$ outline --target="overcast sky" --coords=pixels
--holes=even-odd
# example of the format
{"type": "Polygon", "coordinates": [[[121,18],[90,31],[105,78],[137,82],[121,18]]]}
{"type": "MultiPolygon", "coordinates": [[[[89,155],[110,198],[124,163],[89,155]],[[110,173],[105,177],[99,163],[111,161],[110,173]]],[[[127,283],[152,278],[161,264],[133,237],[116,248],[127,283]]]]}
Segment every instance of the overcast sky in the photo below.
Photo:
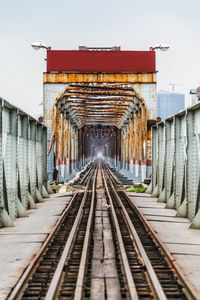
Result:
{"type": "MultiPolygon", "coordinates": [[[[194,0],[140,0],[136,1],[132,0],[78,0],[74,1],[66,0],[0,0],[0,96],[31,114],[35,116],[41,114],[43,108],[40,104],[42,100],[42,74],[46,67],[44,59],[46,55],[45,50],[35,51],[29,45],[35,41],[41,41],[55,49],[78,49],[78,45],[95,46],[121,46],[121,50],[148,50],[150,46],[163,42],[170,45],[170,49],[166,52],[157,51],[158,89],[171,90],[169,83],[175,83],[175,92],[183,92],[188,95],[190,88],[196,88],[200,83],[200,40],[199,36],[200,26],[200,0],[194,0]]],[[[189,102],[189,95],[186,100],[189,102]]]]}

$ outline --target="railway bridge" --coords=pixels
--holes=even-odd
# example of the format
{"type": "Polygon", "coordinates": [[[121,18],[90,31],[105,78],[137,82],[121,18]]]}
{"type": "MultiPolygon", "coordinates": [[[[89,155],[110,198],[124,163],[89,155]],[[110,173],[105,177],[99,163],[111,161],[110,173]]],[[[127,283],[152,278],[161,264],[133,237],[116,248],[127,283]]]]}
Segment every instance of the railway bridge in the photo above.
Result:
{"type": "Polygon", "coordinates": [[[199,170],[200,104],[190,107],[165,120],[157,119],[156,59],[154,48],[147,51],[121,51],[120,47],[102,48],[90,48],[82,46],[77,50],[57,50],[47,49],[47,69],[43,76],[43,118],[38,121],[5,100],[0,98],[0,255],[3,259],[0,263],[0,299],[123,299],[200,299],[199,269],[200,237],[200,230],[199,170]],[[145,181],[149,183],[146,193],[140,194],[126,187],[139,185],[145,181]],[[54,194],[52,190],[52,184],[62,184],[60,191],[54,194]]]}
{"type": "Polygon", "coordinates": [[[73,51],[67,51],[47,50],[47,71],[44,75],[44,123],[48,129],[48,140],[50,144],[49,148],[48,169],[49,179],[52,180],[53,169],[57,167],[59,181],[65,181],[93,157],[100,153],[121,171],[136,182],[140,182],[151,175],[151,125],[156,123],[157,114],[155,51],[121,51],[114,48],[89,48],[80,47],[81,50],[73,51]]]}

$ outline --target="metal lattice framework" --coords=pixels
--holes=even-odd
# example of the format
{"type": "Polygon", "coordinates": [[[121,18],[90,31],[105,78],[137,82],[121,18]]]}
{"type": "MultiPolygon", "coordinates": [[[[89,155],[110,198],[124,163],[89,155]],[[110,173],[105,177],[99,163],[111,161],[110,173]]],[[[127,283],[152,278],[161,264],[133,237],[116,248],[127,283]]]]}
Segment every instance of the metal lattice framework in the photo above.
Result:
{"type": "Polygon", "coordinates": [[[150,169],[149,159],[150,155],[150,142],[151,137],[148,133],[148,129],[149,111],[143,98],[138,96],[130,83],[98,83],[78,82],[76,83],[70,83],[62,94],[56,99],[53,110],[52,117],[53,128],[48,151],[50,155],[54,148],[56,166],[58,169],[58,177],[60,181],[67,180],[71,173],[74,173],[79,166],[80,160],[85,164],[93,156],[92,151],[83,154],[83,149],[92,148],[102,134],[105,147],[109,147],[109,154],[105,148],[106,155],[114,164],[118,162],[124,170],[129,172],[135,181],[142,181],[147,175],[147,166],[150,169]],[[98,126],[102,127],[98,130],[98,126]],[[95,134],[97,139],[95,142],[95,134]],[[88,135],[88,139],[84,138],[88,135]],[[115,155],[115,162],[113,158],[115,155]]]}
{"type": "MultiPolygon", "coordinates": [[[[58,171],[58,177],[60,181],[68,180],[71,175],[76,173],[76,169],[86,164],[91,158],[92,153],[84,153],[85,146],[83,137],[86,133],[85,127],[96,126],[102,126],[106,127],[111,126],[115,127],[115,138],[111,137],[109,142],[113,144],[113,150],[109,145],[108,158],[112,164],[116,164],[124,174],[136,182],[140,182],[151,175],[151,127],[152,121],[156,119],[157,113],[156,78],[156,74],[155,70],[147,68],[142,70],[138,67],[144,64],[146,60],[146,52],[144,57],[135,61],[134,65],[135,71],[124,71],[124,64],[121,69],[116,70],[116,65],[112,61],[113,72],[100,71],[102,66],[99,66],[96,71],[88,71],[80,70],[80,64],[78,64],[76,71],[68,68],[65,64],[69,62],[68,56],[69,52],[55,52],[49,51],[50,57],[47,58],[51,66],[44,75],[43,79],[44,85],[44,123],[48,129],[48,176],[49,180],[53,180],[53,174],[55,165],[58,171]],[[78,130],[78,143],[75,138],[78,130]],[[52,69],[51,61],[55,67],[52,69]],[[63,145],[68,141],[65,148],[63,145]],[[58,61],[54,56],[58,57],[58,61]],[[59,67],[57,64],[59,60],[59,67]],[[124,155],[124,148],[126,151],[124,155]]],[[[90,59],[86,62],[80,58],[81,63],[86,64],[90,67],[95,67],[90,59]]],[[[100,53],[105,51],[79,51],[88,55],[94,53],[100,53]]],[[[76,51],[73,63],[77,64],[77,56],[80,52],[76,51]]],[[[86,142],[86,148],[90,144],[86,142]]],[[[103,68],[108,66],[104,64],[103,68]]]]}
{"type": "Polygon", "coordinates": [[[26,216],[26,210],[29,208],[36,208],[35,202],[42,201],[42,197],[48,197],[47,188],[47,128],[33,118],[4,100],[0,98],[0,226],[12,226],[14,218],[26,216]]]}
{"type": "Polygon", "coordinates": [[[152,127],[152,196],[158,197],[160,202],[166,202],[168,208],[177,208],[177,216],[184,217],[188,217],[192,222],[192,228],[200,228],[200,156],[200,104],[198,104],[181,112],[152,127]]]}
{"type": "Polygon", "coordinates": [[[72,121],[80,128],[85,125],[96,125],[100,124],[105,126],[109,125],[113,125],[119,128],[124,124],[126,120],[130,118],[132,112],[138,110],[138,103],[145,105],[144,100],[138,96],[136,92],[132,88],[131,84],[107,83],[71,83],[66,89],[62,96],[58,100],[56,104],[57,106],[61,105],[61,112],[66,112],[69,116],[72,121]]]}

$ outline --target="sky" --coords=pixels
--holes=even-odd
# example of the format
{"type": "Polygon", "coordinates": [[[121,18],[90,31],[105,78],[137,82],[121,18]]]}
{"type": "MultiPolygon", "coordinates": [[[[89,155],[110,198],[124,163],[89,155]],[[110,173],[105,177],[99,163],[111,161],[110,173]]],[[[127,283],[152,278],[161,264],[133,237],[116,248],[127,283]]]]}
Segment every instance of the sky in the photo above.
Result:
{"type": "Polygon", "coordinates": [[[190,104],[189,90],[200,85],[200,40],[199,36],[200,22],[200,0],[194,0],[150,0],[97,0],[76,0],[72,1],[68,0],[0,0],[0,96],[35,117],[42,114],[43,89],[42,82],[42,75],[46,68],[46,50],[42,49],[38,51],[33,50],[30,45],[37,41],[44,42],[54,50],[77,50],[79,45],[98,47],[121,46],[121,50],[147,50],[156,44],[165,43],[171,47],[167,52],[156,51],[156,66],[158,73],[158,90],[171,90],[170,82],[174,84],[175,92],[185,93],[187,105],[190,104]]]}

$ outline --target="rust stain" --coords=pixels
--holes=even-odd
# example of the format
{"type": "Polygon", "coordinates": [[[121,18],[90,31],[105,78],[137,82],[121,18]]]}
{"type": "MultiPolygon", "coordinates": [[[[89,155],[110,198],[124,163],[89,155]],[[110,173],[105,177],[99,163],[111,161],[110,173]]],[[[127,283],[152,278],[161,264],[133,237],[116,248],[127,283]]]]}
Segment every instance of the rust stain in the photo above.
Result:
{"type": "Polygon", "coordinates": [[[107,83],[76,83],[78,84],[71,83],[66,89],[59,98],[56,99],[56,105],[60,104],[62,108],[62,112],[66,112],[70,115],[71,113],[71,118],[79,128],[90,123],[92,121],[95,123],[99,123],[98,115],[101,121],[109,123],[115,119],[116,120],[115,124],[118,128],[123,122],[123,118],[132,111],[133,103],[137,105],[141,102],[143,103],[145,101],[137,95],[131,85],[122,83],[119,84],[115,83],[111,84],[107,83]],[[123,99],[123,100],[120,104],[120,100],[123,99]],[[126,103],[126,106],[123,104],[126,103]],[[106,107],[103,106],[106,104],[106,107]]]}
{"type": "Polygon", "coordinates": [[[44,73],[43,76],[43,82],[46,83],[70,83],[74,82],[77,83],[100,82],[115,83],[117,82],[122,83],[122,82],[127,83],[156,83],[156,73],[118,73],[120,74],[112,73],[44,73]]]}
{"type": "MultiPolygon", "coordinates": [[[[70,162],[76,163],[78,156],[89,155],[87,151],[83,153],[84,146],[87,150],[89,146],[91,151],[104,141],[105,152],[119,160],[123,159],[127,167],[130,162],[138,164],[147,165],[151,155],[151,149],[150,145],[151,139],[151,135],[148,127],[149,113],[144,99],[138,95],[131,84],[127,83],[122,83],[121,75],[131,75],[129,74],[113,74],[108,75],[115,76],[116,81],[120,79],[120,83],[99,82],[93,83],[85,81],[85,82],[70,83],[64,92],[56,99],[51,117],[55,135],[56,145],[55,152],[57,165],[61,162],[65,162],[70,173],[70,162]],[[79,144],[81,140],[81,147],[79,144]]],[[[99,74],[50,74],[48,75],[62,76],[67,75],[72,81],[72,76],[80,79],[79,75],[88,77],[90,79],[99,74]]],[[[136,74],[140,80],[150,80],[150,74],[136,74]]],[[[108,74],[101,74],[101,81],[103,76],[108,74]]]]}

